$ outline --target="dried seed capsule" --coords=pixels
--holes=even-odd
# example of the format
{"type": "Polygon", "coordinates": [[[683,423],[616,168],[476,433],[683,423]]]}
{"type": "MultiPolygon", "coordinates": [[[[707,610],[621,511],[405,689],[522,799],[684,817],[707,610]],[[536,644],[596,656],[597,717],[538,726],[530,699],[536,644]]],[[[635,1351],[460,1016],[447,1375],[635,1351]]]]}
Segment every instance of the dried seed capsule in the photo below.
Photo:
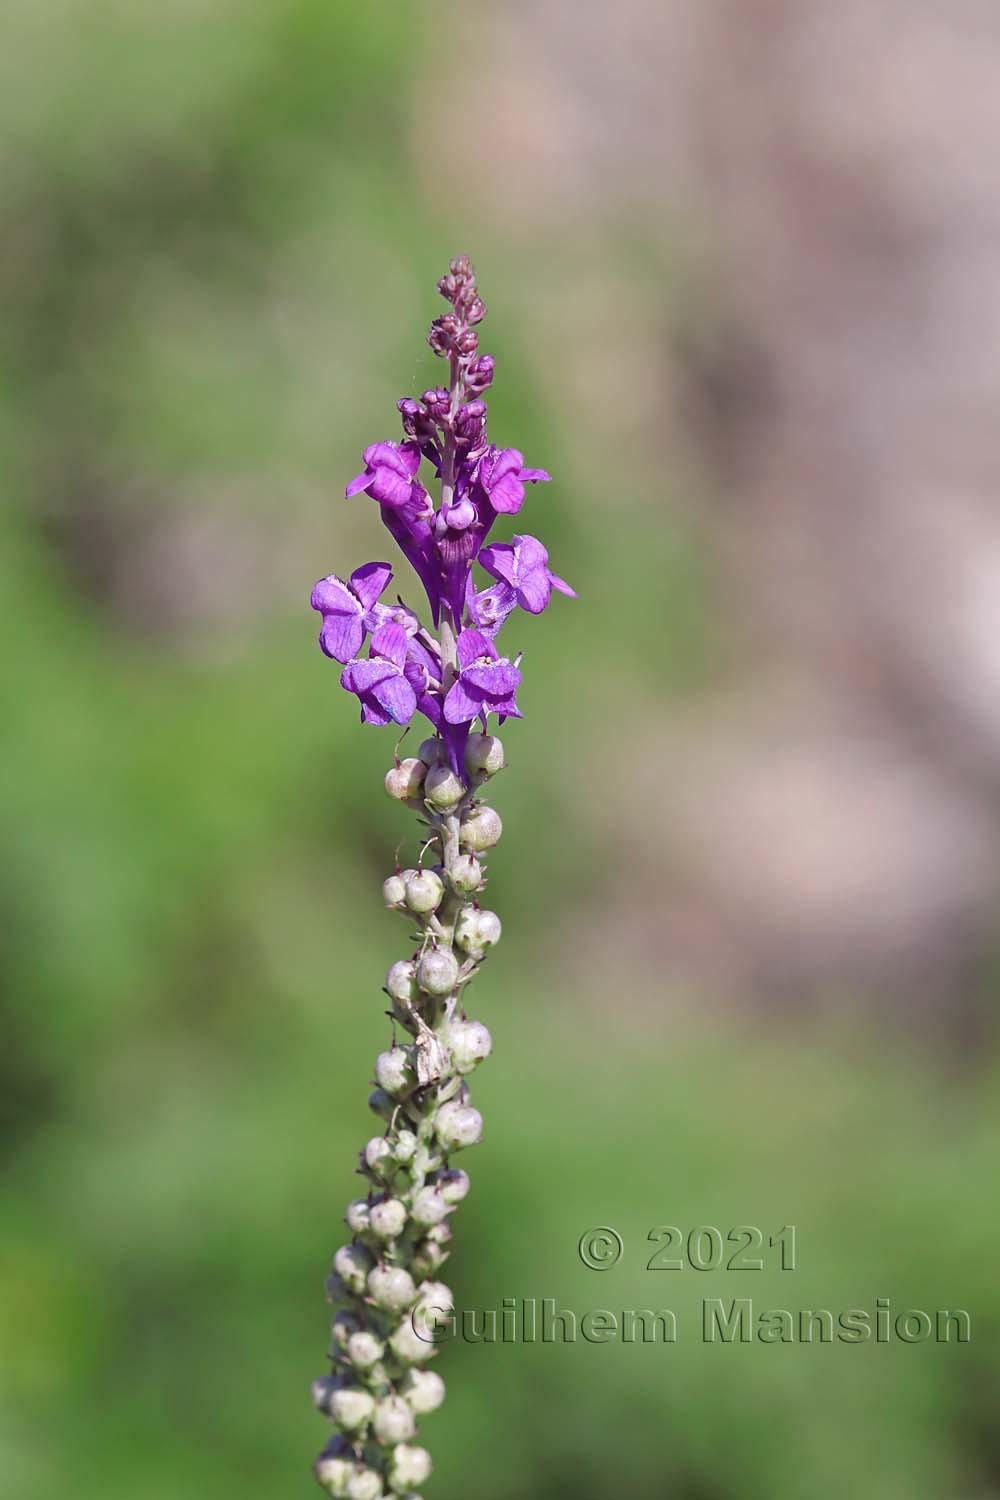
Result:
{"type": "Polygon", "coordinates": [[[430,995],[437,997],[448,995],[454,988],[458,978],[459,965],[455,956],[450,950],[442,948],[431,948],[423,954],[417,965],[416,976],[420,988],[430,995]]]}
{"type": "Polygon", "coordinates": [[[460,829],[460,841],[463,848],[471,852],[479,852],[494,847],[498,842],[502,834],[502,822],[498,813],[491,807],[481,805],[472,810],[463,818],[460,829]]]}

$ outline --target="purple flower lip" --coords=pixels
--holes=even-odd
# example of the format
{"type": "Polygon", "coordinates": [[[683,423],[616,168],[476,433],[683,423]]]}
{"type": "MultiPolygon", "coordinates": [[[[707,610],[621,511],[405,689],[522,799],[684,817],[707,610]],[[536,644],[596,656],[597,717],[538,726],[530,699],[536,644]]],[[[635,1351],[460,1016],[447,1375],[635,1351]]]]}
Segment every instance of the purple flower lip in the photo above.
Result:
{"type": "Polygon", "coordinates": [[[517,604],[528,613],[540,614],[549,604],[553,589],[571,597],[576,597],[575,591],[563,580],[548,569],[548,553],[542,543],[531,535],[516,535],[511,544],[497,543],[483,548],[477,559],[486,572],[512,590],[517,604]]]}
{"type": "Polygon", "coordinates": [[[324,617],[319,639],[320,647],[328,657],[346,663],[360,651],[366,632],[373,630],[381,623],[378,612],[383,608],[376,603],[392,578],[392,568],[388,563],[372,562],[356,570],[346,583],[334,574],[318,581],[311,593],[310,604],[324,617]]]}
{"type": "Polygon", "coordinates": [[[345,496],[350,497],[364,490],[381,504],[393,508],[404,506],[411,502],[424,501],[429,508],[429,498],[416,478],[421,459],[420,447],[416,442],[395,443],[390,440],[369,446],[363,453],[365,469],[346,485],[345,496]]]}
{"type": "Polygon", "coordinates": [[[481,458],[477,470],[476,481],[495,511],[502,514],[515,514],[521,509],[525,495],[525,484],[550,481],[551,477],[545,470],[525,468],[523,456],[517,449],[499,450],[491,447],[481,458]]]}
{"type": "Polygon", "coordinates": [[[341,676],[341,685],[360,699],[362,722],[383,725],[391,721],[401,725],[409,724],[417,707],[417,695],[406,675],[408,642],[405,630],[398,623],[380,626],[372,636],[368,660],[359,658],[349,662],[341,676]]]}
{"type": "Polygon", "coordinates": [[[467,723],[490,712],[505,716],[521,717],[514,696],[522,678],[519,670],[506,658],[500,657],[491,639],[477,629],[466,629],[458,636],[457,647],[460,671],[444,699],[444,719],[454,725],[467,723]]]}

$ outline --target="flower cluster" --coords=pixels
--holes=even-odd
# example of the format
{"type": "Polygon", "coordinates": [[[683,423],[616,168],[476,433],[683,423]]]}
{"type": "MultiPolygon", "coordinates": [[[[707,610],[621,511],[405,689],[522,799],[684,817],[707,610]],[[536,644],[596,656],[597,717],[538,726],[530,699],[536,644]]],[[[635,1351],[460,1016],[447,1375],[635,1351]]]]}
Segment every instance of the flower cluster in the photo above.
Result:
{"type": "Polygon", "coordinates": [[[527,467],[519,450],[497,448],[488,441],[485,393],[494,379],[494,359],[479,353],[476,326],[485,315],[471,264],[460,256],[438,286],[453,310],[432,323],[429,344],[449,365],[449,383],[399,402],[404,440],[377,442],[364,451],[364,469],[345,488],[348,497],[364,492],[378,504],[382,521],[423,584],[437,636],[422,627],[416,614],[400,601],[393,605],[380,602],[393,576],[389,563],[370,562],[345,581],[333,574],[317,582],[310,602],[323,618],[320,641],[324,653],[342,664],[341,685],[359,698],[363,723],[407,725],[418,711],[441,736],[453,771],[462,775],[464,747],[472,724],[479,719],[486,733],[488,713],[518,716],[519,664],[500,654],[494,640],[510,614],[518,608],[537,615],[547,607],[553,590],[572,595],[571,587],[549,570],[547,550],[534,535],[515,535],[512,542],[486,543],[498,517],[520,513],[528,485],[550,480],[546,470],[527,467]],[[477,590],[474,569],[478,564],[493,582],[477,590]],[[421,475],[440,488],[437,508],[421,475]]]}
{"type": "Polygon", "coordinates": [[[467,1078],[492,1049],[490,1032],[466,1012],[468,988],[501,935],[500,917],[480,904],[487,881],[486,857],[502,837],[501,817],[484,799],[483,787],[505,765],[503,745],[489,730],[489,715],[518,717],[519,663],[502,655],[494,640],[513,610],[541,613],[555,591],[573,591],[549,570],[546,550],[534,536],[516,535],[511,542],[486,542],[498,516],[518,514],[528,485],[550,478],[543,470],[526,468],[521,453],[488,444],[484,395],[493,378],[494,361],[478,352],[477,326],[485,313],[470,263],[462,256],[438,285],[453,310],[433,322],[428,342],[449,364],[449,384],[400,402],[405,441],[379,443],[365,450],[365,470],[347,486],[348,495],[366,492],[426,589],[434,631],[428,630],[406,604],[382,602],[393,573],[388,563],[370,562],[343,580],[332,574],[315,585],[311,604],[322,615],[321,648],[342,665],[341,684],[359,699],[363,723],[407,725],[420,712],[435,731],[411,758],[397,758],[384,779],[387,795],[421,814],[427,836],[415,865],[389,874],[382,899],[416,929],[411,950],[391,966],[385,984],[393,1035],[377,1059],[370,1108],[385,1126],[364,1145],[358,1165],[368,1191],[349,1205],[345,1217],[352,1238],[337,1250],[326,1290],[338,1310],[332,1324],[331,1373],[313,1383],[314,1402],[333,1423],[333,1435],[314,1467],[326,1492],[343,1500],[415,1500],[431,1469],[430,1455],[419,1443],[419,1421],[443,1401],[444,1382],[426,1363],[436,1353],[434,1328],[452,1306],[451,1292],[437,1277],[449,1254],[449,1217],[469,1190],[469,1178],[451,1159],[481,1139],[482,1118],[471,1102],[467,1078]],[[418,475],[429,464],[441,491],[437,509],[418,475]],[[475,564],[493,581],[479,588],[472,574],[475,564]]]}

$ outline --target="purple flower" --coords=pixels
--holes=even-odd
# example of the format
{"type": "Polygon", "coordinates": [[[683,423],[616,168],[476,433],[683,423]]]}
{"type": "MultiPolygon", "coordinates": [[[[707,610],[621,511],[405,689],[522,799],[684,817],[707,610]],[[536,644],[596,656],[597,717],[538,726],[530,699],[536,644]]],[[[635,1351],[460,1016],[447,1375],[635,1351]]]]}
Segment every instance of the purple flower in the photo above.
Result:
{"type": "Polygon", "coordinates": [[[528,613],[539,614],[547,607],[553,589],[571,597],[576,597],[575,591],[563,580],[548,570],[548,552],[539,540],[529,535],[515,535],[512,544],[498,543],[481,549],[478,560],[487,573],[513,590],[518,604],[528,613]]]}
{"type": "Polygon", "coordinates": [[[383,725],[393,721],[402,725],[409,723],[417,707],[417,694],[407,675],[408,639],[404,628],[397,623],[380,626],[372,636],[368,659],[354,659],[345,668],[341,676],[341,685],[360,699],[362,722],[383,725]]]}
{"type": "Polygon", "coordinates": [[[415,477],[422,457],[417,442],[396,443],[387,441],[368,446],[364,452],[365,469],[347,485],[344,495],[348,498],[364,490],[382,505],[396,508],[414,501],[427,501],[426,493],[415,477]]]}
{"type": "Polygon", "coordinates": [[[476,478],[478,484],[495,512],[505,514],[516,514],[521,508],[525,495],[524,484],[549,481],[551,477],[545,470],[525,468],[522,454],[516,449],[499,450],[492,446],[483,456],[479,463],[476,478]]]}
{"type": "Polygon", "coordinates": [[[506,582],[500,581],[477,593],[470,574],[467,585],[466,610],[472,625],[490,638],[494,638],[502,627],[510,613],[517,607],[517,597],[514,589],[506,582]]]}
{"type": "Polygon", "coordinates": [[[393,577],[391,565],[381,562],[372,562],[356,570],[346,583],[334,574],[321,579],[312,590],[310,605],[322,614],[323,622],[318,642],[326,656],[346,664],[360,651],[366,632],[375,630],[382,621],[379,613],[387,608],[376,603],[393,577]]]}
{"type": "Polygon", "coordinates": [[[522,678],[519,670],[506,658],[501,658],[492,641],[479,630],[466,629],[458,636],[457,647],[460,669],[458,677],[449,690],[444,701],[444,719],[454,725],[469,723],[477,717],[493,711],[503,716],[521,717],[514,696],[522,678]]]}

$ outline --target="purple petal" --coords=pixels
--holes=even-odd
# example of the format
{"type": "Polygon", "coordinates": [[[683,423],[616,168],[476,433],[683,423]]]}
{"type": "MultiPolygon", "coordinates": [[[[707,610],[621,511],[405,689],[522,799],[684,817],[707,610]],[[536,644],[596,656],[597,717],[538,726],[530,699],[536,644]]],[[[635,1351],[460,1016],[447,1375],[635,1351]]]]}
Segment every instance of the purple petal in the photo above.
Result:
{"type": "Polygon", "coordinates": [[[489,545],[481,550],[477,560],[487,573],[496,579],[511,584],[516,583],[517,561],[514,547],[509,544],[499,543],[489,545]]]}
{"type": "Polygon", "coordinates": [[[514,694],[520,683],[521,677],[520,671],[507,661],[499,661],[490,665],[474,666],[463,671],[460,680],[470,689],[491,700],[507,698],[514,694]]]}
{"type": "Polygon", "coordinates": [[[522,571],[517,590],[518,602],[529,613],[538,615],[547,607],[551,596],[551,587],[547,570],[543,565],[530,570],[522,571]]]}
{"type": "Polygon", "coordinates": [[[335,575],[329,575],[317,582],[311,593],[310,602],[312,608],[323,613],[336,611],[346,613],[360,613],[358,602],[349,586],[335,575]]]}
{"type": "Polygon", "coordinates": [[[370,651],[372,658],[379,657],[388,661],[401,670],[405,664],[407,653],[407,636],[402,626],[392,623],[381,626],[372,637],[370,651]]]}
{"type": "Polygon", "coordinates": [[[417,700],[413,686],[401,675],[396,675],[374,686],[371,691],[371,696],[391,717],[398,724],[408,724],[416,710],[417,700]]]}
{"type": "Polygon", "coordinates": [[[355,660],[349,663],[341,675],[341,684],[346,690],[359,695],[370,691],[373,687],[391,677],[397,675],[392,663],[384,660],[373,658],[366,660],[355,660]]]}
{"type": "Polygon", "coordinates": [[[391,717],[372,697],[366,697],[362,699],[361,710],[361,722],[381,727],[391,722],[391,717]]]}
{"type": "Polygon", "coordinates": [[[563,594],[574,598],[578,597],[577,593],[571,586],[558,576],[550,573],[549,578],[552,588],[563,594]]]}
{"type": "Polygon", "coordinates": [[[478,630],[470,629],[461,631],[457,640],[457,652],[460,665],[463,670],[480,658],[485,657],[492,660],[497,659],[498,653],[492,641],[478,630]]]}
{"type": "Polygon", "coordinates": [[[536,483],[539,482],[551,482],[551,475],[546,471],[542,469],[528,468],[522,468],[520,475],[520,479],[524,482],[536,483]]]}
{"type": "Polygon", "coordinates": [[[491,704],[492,711],[500,715],[502,723],[503,717],[509,717],[522,718],[523,714],[518,707],[513,697],[505,701],[491,704]]]}
{"type": "Polygon", "coordinates": [[[445,720],[451,724],[460,724],[469,722],[478,715],[482,707],[482,695],[476,696],[471,695],[461,677],[451,687],[444,701],[443,711],[445,720]]]}
{"type": "Polygon", "coordinates": [[[367,469],[351,480],[345,489],[345,497],[349,498],[366,489],[373,478],[372,472],[367,469]]]}
{"type": "Polygon", "coordinates": [[[350,583],[352,589],[364,610],[370,609],[380,597],[392,578],[392,567],[386,562],[371,562],[361,567],[351,574],[350,583]]]}
{"type": "Polygon", "coordinates": [[[518,572],[522,574],[526,571],[531,571],[538,567],[545,567],[548,562],[548,552],[542,543],[531,534],[515,535],[513,542],[513,548],[515,555],[518,572]]]}
{"type": "Polygon", "coordinates": [[[325,615],[319,638],[320,647],[327,656],[342,663],[349,663],[361,649],[364,637],[364,627],[360,613],[351,614],[330,612],[325,615]]]}

